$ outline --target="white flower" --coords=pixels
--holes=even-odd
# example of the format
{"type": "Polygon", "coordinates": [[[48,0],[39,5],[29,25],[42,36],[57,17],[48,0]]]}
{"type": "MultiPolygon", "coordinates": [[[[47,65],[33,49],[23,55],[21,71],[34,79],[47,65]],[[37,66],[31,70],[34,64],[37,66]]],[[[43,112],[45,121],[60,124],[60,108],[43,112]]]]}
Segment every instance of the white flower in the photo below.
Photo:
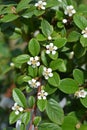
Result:
{"type": "Polygon", "coordinates": [[[72,5],[70,5],[66,7],[65,11],[64,12],[66,16],[67,14],[70,18],[74,13],[75,15],[76,11],[72,5]]]}
{"type": "Polygon", "coordinates": [[[49,94],[43,90],[41,90],[38,94],[38,99],[41,100],[41,99],[46,100],[46,96],[49,94]]]}
{"type": "Polygon", "coordinates": [[[50,36],[48,36],[48,40],[52,40],[52,37],[50,36]]]}
{"type": "Polygon", "coordinates": [[[40,66],[39,57],[37,56],[33,57],[30,57],[30,59],[27,63],[27,64],[32,65],[33,68],[37,67],[35,66],[40,66]]]}
{"type": "Polygon", "coordinates": [[[43,70],[43,75],[45,78],[46,79],[50,78],[48,77],[53,77],[52,69],[50,68],[48,68],[44,67],[43,70]]]}
{"type": "Polygon", "coordinates": [[[31,79],[33,80],[29,80],[28,82],[31,88],[38,88],[40,86],[40,82],[36,81],[36,79],[31,79]]]}
{"type": "Polygon", "coordinates": [[[14,67],[15,65],[12,61],[10,64],[11,67],[14,67]]]}
{"type": "Polygon", "coordinates": [[[43,0],[39,0],[41,1],[37,1],[39,2],[34,5],[39,9],[45,10],[45,5],[46,7],[47,3],[42,1],[43,0]]]}
{"type": "Polygon", "coordinates": [[[53,45],[53,43],[48,44],[50,45],[46,45],[46,50],[47,48],[46,53],[47,54],[53,53],[51,54],[55,55],[56,54],[56,50],[59,49],[57,47],[53,45]]]}
{"type": "Polygon", "coordinates": [[[83,90],[76,91],[75,96],[78,98],[85,98],[87,96],[87,92],[86,91],[82,89],[83,90]]]}
{"type": "Polygon", "coordinates": [[[82,31],[83,37],[86,38],[87,38],[87,27],[83,30],[82,31]]]}
{"type": "Polygon", "coordinates": [[[15,103],[13,107],[12,105],[12,110],[14,110],[16,115],[18,115],[21,111],[22,113],[24,109],[21,107],[16,103],[15,103]]]}
{"type": "Polygon", "coordinates": [[[62,21],[65,25],[67,23],[67,19],[63,19],[62,21]]]}

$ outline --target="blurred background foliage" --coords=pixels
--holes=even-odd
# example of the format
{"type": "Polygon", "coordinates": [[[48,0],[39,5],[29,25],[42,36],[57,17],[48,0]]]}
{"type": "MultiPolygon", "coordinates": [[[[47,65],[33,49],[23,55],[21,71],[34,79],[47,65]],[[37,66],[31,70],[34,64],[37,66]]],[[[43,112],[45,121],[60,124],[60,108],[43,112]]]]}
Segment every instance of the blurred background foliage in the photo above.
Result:
{"type": "MultiPolygon", "coordinates": [[[[17,75],[15,71],[14,72],[12,67],[10,67],[10,63],[12,62],[12,58],[18,55],[24,53],[22,52],[26,51],[25,49],[27,44],[25,39],[29,39],[28,40],[31,38],[32,34],[27,34],[27,30],[29,29],[32,30],[33,25],[30,25],[33,23],[32,22],[31,20],[30,23],[27,19],[26,21],[22,19],[21,25],[19,24],[20,22],[19,20],[15,21],[12,23],[10,23],[0,24],[0,100],[2,99],[3,95],[5,95],[7,92],[8,88],[12,86],[15,82],[15,80],[17,75]],[[30,26],[28,27],[27,28],[26,23],[28,23],[28,21],[30,26]],[[22,31],[21,33],[20,26],[22,26],[22,31]],[[11,71],[8,71],[9,70],[11,71]]],[[[1,105],[0,110],[0,130],[1,130],[5,127],[8,126],[9,128],[8,123],[9,125],[8,121],[8,117],[10,112],[8,108],[6,108],[4,109],[1,105]]],[[[7,4],[11,3],[14,4],[19,2],[21,0],[0,0],[0,9],[1,9],[3,4],[7,4]]],[[[79,4],[83,3],[87,4],[87,0],[74,0],[79,4]]],[[[8,98],[9,98],[9,95],[5,96],[8,98]]],[[[38,26],[37,24],[36,26],[38,26]]],[[[33,31],[29,31],[31,32],[33,31]]]]}

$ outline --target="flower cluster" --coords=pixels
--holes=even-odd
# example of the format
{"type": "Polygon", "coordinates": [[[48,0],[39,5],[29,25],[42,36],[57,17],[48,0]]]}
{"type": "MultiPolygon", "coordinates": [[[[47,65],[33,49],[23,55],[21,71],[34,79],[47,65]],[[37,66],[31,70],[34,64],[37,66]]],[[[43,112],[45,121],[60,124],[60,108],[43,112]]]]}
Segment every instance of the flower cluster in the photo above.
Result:
{"type": "Polygon", "coordinates": [[[75,96],[78,98],[85,98],[87,96],[87,92],[85,90],[81,89],[82,90],[79,90],[75,92],[75,96]]]}
{"type": "Polygon", "coordinates": [[[21,107],[16,103],[15,102],[13,107],[12,105],[12,110],[14,110],[16,115],[18,115],[21,111],[22,113],[24,109],[21,107]]]}
{"type": "Polygon", "coordinates": [[[54,55],[56,54],[56,50],[59,49],[57,47],[53,45],[53,43],[48,44],[50,45],[46,45],[46,50],[47,48],[46,53],[47,54],[53,53],[51,54],[54,55]]]}
{"type": "Polygon", "coordinates": [[[45,5],[46,7],[47,3],[42,1],[43,0],[38,1],[35,5],[38,9],[46,10],[45,9],[45,5]]]}
{"type": "Polygon", "coordinates": [[[30,57],[30,60],[26,63],[32,66],[34,68],[38,66],[40,66],[39,57],[37,56],[33,57],[30,57]]]}
{"type": "Polygon", "coordinates": [[[70,6],[67,6],[64,12],[64,14],[70,16],[68,17],[74,16],[72,15],[76,13],[76,11],[72,5],[68,5],[70,6]]]}
{"type": "Polygon", "coordinates": [[[38,99],[41,100],[41,99],[46,100],[46,96],[49,94],[43,90],[41,90],[38,94],[38,99]]]}
{"type": "Polygon", "coordinates": [[[87,38],[87,27],[83,30],[82,31],[83,37],[86,38],[87,38]]]}
{"type": "Polygon", "coordinates": [[[36,79],[31,79],[33,80],[29,80],[28,82],[31,88],[38,88],[40,86],[40,82],[36,81],[36,79]]]}
{"type": "Polygon", "coordinates": [[[45,78],[46,79],[50,78],[48,77],[53,77],[52,69],[50,68],[48,68],[44,67],[43,70],[43,75],[45,78]]]}

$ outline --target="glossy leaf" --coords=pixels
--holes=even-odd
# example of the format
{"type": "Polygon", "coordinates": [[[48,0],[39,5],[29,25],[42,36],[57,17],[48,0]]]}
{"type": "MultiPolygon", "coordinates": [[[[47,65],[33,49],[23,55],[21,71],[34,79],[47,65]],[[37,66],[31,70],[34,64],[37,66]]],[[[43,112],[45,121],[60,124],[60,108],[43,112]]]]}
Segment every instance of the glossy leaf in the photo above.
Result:
{"type": "Polygon", "coordinates": [[[50,36],[53,32],[53,27],[47,22],[49,21],[43,20],[42,20],[41,24],[41,28],[43,33],[46,37],[50,36]]]}
{"type": "Polygon", "coordinates": [[[48,116],[51,121],[57,124],[61,125],[63,121],[64,117],[64,114],[62,108],[59,106],[58,101],[57,103],[54,99],[50,99],[49,101],[48,99],[46,110],[48,116]]]}
{"type": "Polygon", "coordinates": [[[30,121],[30,116],[31,116],[30,112],[26,112],[22,114],[22,122],[27,125],[30,121]]]}
{"type": "Polygon", "coordinates": [[[33,122],[34,126],[38,126],[41,120],[41,117],[39,116],[37,116],[35,117],[33,122]]]}
{"type": "Polygon", "coordinates": [[[82,104],[86,109],[87,107],[87,96],[84,98],[80,98],[80,100],[82,104]]]}
{"type": "Polygon", "coordinates": [[[70,32],[70,33],[68,37],[68,42],[74,42],[78,41],[80,37],[80,33],[76,32],[77,31],[74,31],[70,32]]]}
{"type": "Polygon", "coordinates": [[[45,90],[48,94],[49,95],[54,93],[57,89],[57,88],[52,86],[48,84],[45,85],[45,90]]]}
{"type": "Polygon", "coordinates": [[[53,123],[43,123],[39,125],[38,130],[62,130],[61,127],[60,128],[57,124],[53,123]]]}
{"type": "Polygon", "coordinates": [[[38,68],[36,67],[34,68],[30,66],[28,68],[28,75],[32,77],[36,77],[37,76],[38,68]]]}
{"type": "Polygon", "coordinates": [[[66,71],[66,67],[64,61],[61,59],[56,59],[58,60],[51,61],[50,66],[52,69],[53,70],[58,70],[62,72],[65,72],[66,71]]]}
{"type": "Polygon", "coordinates": [[[27,107],[26,99],[24,95],[21,91],[22,90],[20,90],[17,88],[16,87],[13,91],[13,98],[16,103],[19,103],[17,104],[23,107],[27,107]]]}
{"type": "Polygon", "coordinates": [[[74,69],[73,72],[73,74],[74,78],[79,85],[82,85],[84,82],[84,75],[82,71],[78,69],[74,69]]]}
{"type": "Polygon", "coordinates": [[[53,86],[56,87],[58,87],[60,83],[60,78],[58,73],[54,72],[53,75],[53,77],[51,77],[48,79],[48,83],[53,86]]]}
{"type": "Polygon", "coordinates": [[[17,115],[16,116],[15,111],[14,111],[10,113],[9,122],[11,124],[15,123],[20,117],[21,115],[21,113],[20,113],[17,115]]]}
{"type": "Polygon", "coordinates": [[[38,41],[36,39],[32,38],[29,42],[28,47],[29,51],[32,55],[33,56],[37,56],[39,54],[40,50],[40,45],[38,41]]]}
{"type": "Polygon", "coordinates": [[[41,59],[44,65],[47,66],[48,66],[48,62],[46,54],[44,50],[41,52],[41,59]]]}
{"type": "Polygon", "coordinates": [[[62,130],[76,130],[76,126],[77,122],[75,118],[71,116],[66,116],[64,119],[64,121],[62,125],[62,130]]]}
{"type": "Polygon", "coordinates": [[[10,22],[16,20],[19,16],[15,14],[7,14],[9,15],[4,15],[4,16],[1,20],[1,22],[10,22]]]}
{"type": "Polygon", "coordinates": [[[77,84],[73,79],[69,78],[64,78],[66,79],[62,79],[60,82],[59,89],[63,92],[67,94],[71,94],[75,93],[78,89],[78,85],[77,84]]]}
{"type": "Polygon", "coordinates": [[[21,11],[29,7],[28,4],[31,0],[24,0],[26,1],[22,0],[18,3],[17,8],[17,12],[21,11]]]}
{"type": "Polygon", "coordinates": [[[29,60],[30,56],[26,54],[23,54],[18,56],[14,58],[13,57],[13,62],[16,64],[21,64],[25,63],[29,60]]]}
{"type": "Polygon", "coordinates": [[[82,30],[87,26],[87,21],[85,17],[77,14],[75,14],[74,16],[74,20],[73,18],[75,25],[76,23],[76,26],[82,30]]]}
{"type": "Polygon", "coordinates": [[[63,47],[67,42],[67,39],[65,38],[58,38],[54,41],[54,45],[58,47],[59,48],[63,47]]]}
{"type": "Polygon", "coordinates": [[[83,47],[87,47],[87,38],[85,38],[82,36],[81,35],[80,42],[83,47]]]}
{"type": "Polygon", "coordinates": [[[34,108],[33,107],[35,103],[35,98],[32,96],[31,95],[28,99],[28,103],[30,108],[34,108]]]}
{"type": "Polygon", "coordinates": [[[40,111],[42,112],[46,109],[47,101],[48,100],[44,100],[42,99],[37,101],[37,105],[40,111]]]}

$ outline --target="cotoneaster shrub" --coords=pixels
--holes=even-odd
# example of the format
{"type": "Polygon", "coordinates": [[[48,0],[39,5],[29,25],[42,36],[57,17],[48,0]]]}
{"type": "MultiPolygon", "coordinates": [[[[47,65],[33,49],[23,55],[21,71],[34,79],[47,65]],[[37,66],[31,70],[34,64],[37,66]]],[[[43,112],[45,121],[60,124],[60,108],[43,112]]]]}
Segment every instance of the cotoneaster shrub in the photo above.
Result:
{"type": "Polygon", "coordinates": [[[15,80],[16,88],[13,89],[13,94],[12,94],[15,104],[11,107],[12,111],[9,117],[9,124],[16,124],[14,129],[27,130],[86,130],[87,128],[87,67],[87,9],[87,5],[83,4],[78,5],[74,0],[29,0],[22,0],[18,2],[13,2],[13,1],[0,5],[0,20],[1,30],[4,35],[10,40],[15,39],[18,43],[20,39],[22,43],[25,43],[25,47],[23,50],[23,54],[16,56],[18,57],[13,57],[9,67],[6,72],[11,70],[15,72],[15,80]]]}

